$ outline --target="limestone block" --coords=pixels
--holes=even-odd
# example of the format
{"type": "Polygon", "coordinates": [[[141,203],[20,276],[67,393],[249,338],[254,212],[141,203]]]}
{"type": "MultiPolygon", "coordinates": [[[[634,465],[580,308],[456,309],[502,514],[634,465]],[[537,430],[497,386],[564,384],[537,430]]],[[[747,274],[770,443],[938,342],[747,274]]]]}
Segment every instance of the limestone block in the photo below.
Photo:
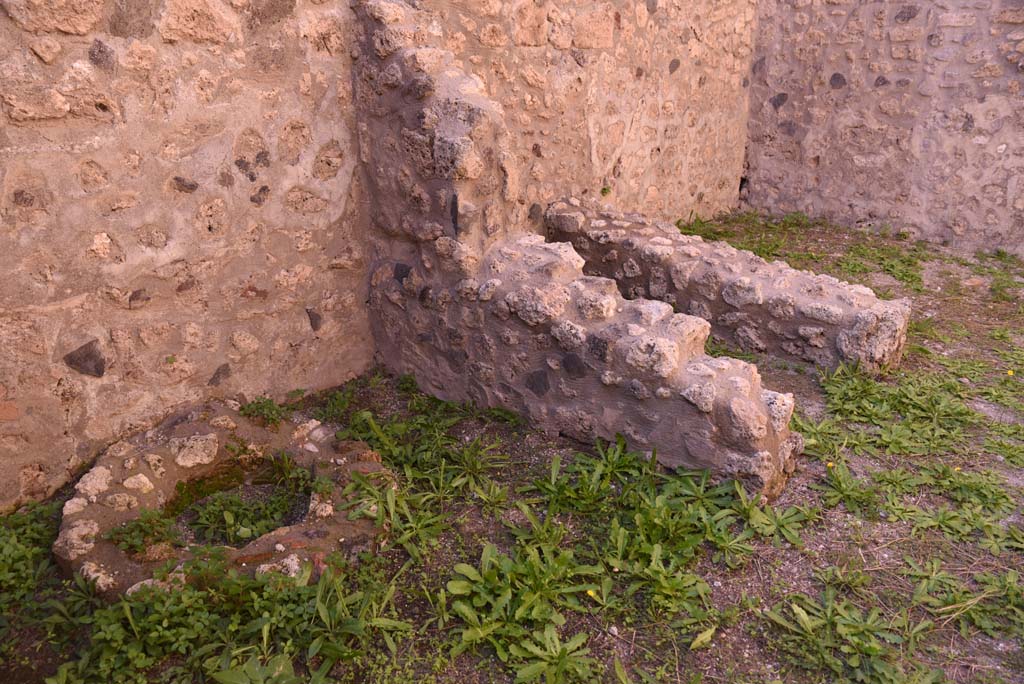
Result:
{"type": "Polygon", "coordinates": [[[219,444],[218,436],[214,433],[200,435],[184,438],[173,438],[170,442],[170,448],[176,464],[184,468],[193,468],[197,466],[210,464],[215,460],[219,444]]]}
{"type": "Polygon", "coordinates": [[[236,14],[219,0],[168,0],[159,27],[160,36],[167,42],[185,41],[199,43],[222,44],[238,38],[241,34],[240,22],[236,14]]]}

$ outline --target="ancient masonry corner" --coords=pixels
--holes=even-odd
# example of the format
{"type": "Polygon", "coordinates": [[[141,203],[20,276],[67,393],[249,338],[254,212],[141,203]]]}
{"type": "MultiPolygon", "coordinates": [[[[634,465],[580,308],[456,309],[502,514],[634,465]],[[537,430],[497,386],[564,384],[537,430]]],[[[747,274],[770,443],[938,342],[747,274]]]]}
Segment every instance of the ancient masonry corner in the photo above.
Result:
{"type": "Polygon", "coordinates": [[[741,479],[770,498],[780,491],[803,444],[800,435],[789,430],[794,398],[765,389],[755,366],[738,360],[708,357],[703,349],[712,328],[743,347],[832,366],[849,361],[873,370],[899,361],[910,313],[904,302],[881,303],[870,290],[802,272],[720,245],[682,236],[670,226],[648,224],[641,216],[603,211],[574,199],[553,205],[527,220],[516,220],[508,153],[510,146],[501,106],[486,97],[478,79],[460,69],[454,55],[430,39],[430,16],[396,2],[369,0],[358,5],[366,47],[356,75],[364,163],[370,168],[375,226],[383,241],[371,273],[371,314],[381,359],[396,371],[414,374],[423,389],[440,397],[514,409],[545,429],[585,440],[624,434],[634,446],[656,452],[665,465],[703,468],[741,479]]]}
{"type": "MultiPolygon", "coordinates": [[[[0,297],[0,459],[10,476],[0,481],[0,511],[50,496],[110,445],[198,402],[269,396],[341,385],[380,358],[396,371],[413,373],[428,393],[518,410],[543,428],[588,440],[620,433],[672,465],[710,467],[770,494],[779,491],[801,440],[788,429],[793,400],[764,388],[754,365],[703,355],[709,332],[744,348],[828,367],[850,361],[872,370],[899,361],[908,317],[905,304],[879,301],[868,291],[685,236],[651,217],[709,215],[737,206],[746,157],[751,169],[744,197],[761,209],[790,208],[777,178],[802,177],[799,196],[843,197],[835,183],[819,193],[808,185],[812,151],[833,149],[795,124],[796,85],[766,97],[788,75],[758,54],[786,34],[754,31],[785,19],[754,0],[670,2],[496,0],[304,2],[293,0],[77,0],[70,2],[0,0],[0,251],[10,263],[0,297]],[[594,201],[599,194],[624,213],[618,213],[594,201]]],[[[1003,100],[989,108],[967,104],[962,117],[930,123],[937,140],[954,123],[982,150],[1009,144],[993,166],[984,154],[967,157],[993,174],[964,220],[1019,218],[1021,182],[1003,100]]],[[[921,24],[938,24],[951,42],[969,28],[966,14],[900,11],[890,44],[909,60],[921,24]]],[[[1017,46],[969,80],[1017,87],[1004,62],[1020,64],[1017,46]]],[[[1000,9],[984,21],[1009,41],[1020,31],[1020,11],[1000,9]]],[[[800,98],[850,105],[837,86],[815,100],[821,82],[808,75],[800,98]]],[[[849,39],[881,40],[851,25],[849,39]]],[[[993,227],[984,236],[1016,243],[993,227]]],[[[947,162],[961,153],[939,145],[947,162]]]]}

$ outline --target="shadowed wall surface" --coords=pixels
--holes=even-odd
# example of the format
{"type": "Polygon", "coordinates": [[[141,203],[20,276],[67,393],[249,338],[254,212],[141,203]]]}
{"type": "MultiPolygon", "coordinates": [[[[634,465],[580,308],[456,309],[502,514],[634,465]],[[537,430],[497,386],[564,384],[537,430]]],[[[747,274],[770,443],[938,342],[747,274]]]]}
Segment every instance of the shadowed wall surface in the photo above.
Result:
{"type": "Polygon", "coordinates": [[[758,3],[758,35],[752,68],[751,109],[746,201],[752,207],[776,212],[799,211],[849,224],[887,225],[967,251],[999,247],[1024,254],[1024,22],[1024,3],[1019,0],[946,0],[926,3],[791,0],[758,3]]]}

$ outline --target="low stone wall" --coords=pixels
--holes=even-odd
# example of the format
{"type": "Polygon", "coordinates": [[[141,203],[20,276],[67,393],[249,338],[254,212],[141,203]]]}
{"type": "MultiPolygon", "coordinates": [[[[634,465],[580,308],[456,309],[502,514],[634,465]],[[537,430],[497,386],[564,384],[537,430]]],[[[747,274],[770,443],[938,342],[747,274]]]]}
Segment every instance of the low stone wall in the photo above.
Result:
{"type": "Polygon", "coordinates": [[[226,471],[265,468],[271,459],[287,453],[296,468],[304,468],[315,474],[329,491],[313,491],[298,520],[269,532],[240,547],[221,547],[226,561],[240,572],[249,574],[275,571],[295,575],[303,564],[310,564],[317,574],[324,568],[327,556],[336,553],[353,559],[374,545],[375,538],[383,532],[368,520],[350,520],[343,489],[352,482],[353,473],[386,475],[378,455],[361,442],[336,442],[332,430],[313,419],[298,425],[288,420],[270,429],[238,414],[238,405],[229,401],[200,404],[173,415],[153,429],[109,446],[75,486],[74,496],[65,503],[59,535],[52,548],[57,561],[67,573],[79,573],[95,583],[96,589],[108,599],[153,583],[155,570],[191,560],[196,547],[194,535],[178,520],[173,529],[180,542],[135,540],[144,547],[133,553],[114,544],[109,534],[138,519],[143,511],[159,511],[183,494],[179,486],[225,476],[226,471]]]}
{"type": "Polygon", "coordinates": [[[672,224],[651,222],[640,216],[598,210],[575,202],[553,204],[545,214],[549,239],[571,243],[585,260],[584,272],[614,279],[626,297],[658,299],[680,310],[708,321],[715,336],[742,349],[811,363],[831,369],[842,363],[855,364],[874,372],[899,363],[911,314],[908,300],[882,301],[868,288],[843,282],[832,277],[797,270],[780,261],[770,262],[721,242],[707,242],[696,236],[685,236],[672,224]]]}
{"type": "Polygon", "coordinates": [[[477,274],[444,288],[427,283],[416,274],[385,265],[375,274],[372,303],[387,334],[381,350],[397,370],[414,374],[423,390],[438,396],[516,410],[541,428],[589,442],[621,433],[637,448],[656,451],[659,461],[671,467],[710,468],[718,474],[742,479],[754,490],[772,497],[779,492],[803,442],[789,428],[794,398],[763,389],[755,366],[735,359],[709,358],[703,351],[710,326],[701,318],[675,313],[667,303],[648,300],[625,301],[613,280],[584,276],[583,261],[567,243],[547,243],[538,234],[501,243],[486,255],[477,274]]]}

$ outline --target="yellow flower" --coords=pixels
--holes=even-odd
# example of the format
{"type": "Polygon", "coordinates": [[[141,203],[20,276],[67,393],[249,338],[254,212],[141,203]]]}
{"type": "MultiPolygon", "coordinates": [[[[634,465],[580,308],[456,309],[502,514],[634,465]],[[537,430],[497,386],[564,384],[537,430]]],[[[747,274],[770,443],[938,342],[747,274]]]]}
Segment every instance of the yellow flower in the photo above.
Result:
{"type": "Polygon", "coordinates": [[[1014,370],[1010,369],[1006,371],[1008,376],[1013,376],[1015,375],[1014,370]]]}
{"type": "Polygon", "coordinates": [[[962,468],[958,466],[953,468],[954,471],[957,472],[961,471],[962,469],[962,468]]]}
{"type": "Polygon", "coordinates": [[[835,464],[831,461],[826,464],[827,466],[827,468],[833,468],[835,464]]]}
{"type": "Polygon", "coordinates": [[[597,598],[597,594],[595,590],[591,589],[590,589],[586,591],[587,595],[593,598],[597,598]]]}

